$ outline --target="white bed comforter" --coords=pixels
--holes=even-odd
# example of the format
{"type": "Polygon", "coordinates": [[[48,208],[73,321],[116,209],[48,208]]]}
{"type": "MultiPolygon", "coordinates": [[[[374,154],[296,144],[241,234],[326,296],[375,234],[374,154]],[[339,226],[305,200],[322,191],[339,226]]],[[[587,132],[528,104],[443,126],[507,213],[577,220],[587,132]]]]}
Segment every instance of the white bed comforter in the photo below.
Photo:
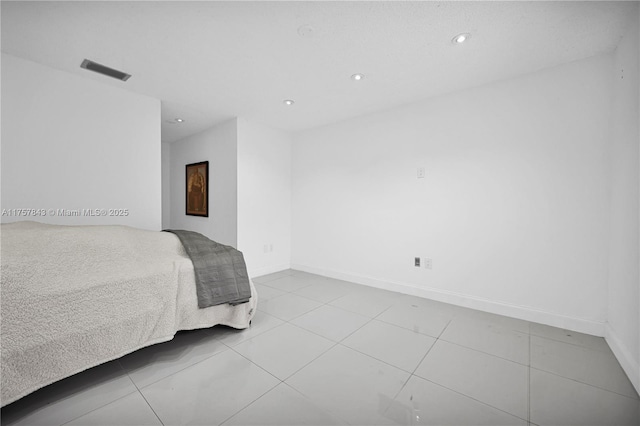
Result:
{"type": "Polygon", "coordinates": [[[250,302],[236,306],[222,305],[198,310],[193,267],[177,237],[170,233],[140,230],[124,226],[60,226],[29,222],[18,222],[1,226],[1,288],[0,295],[1,341],[1,401],[4,406],[48,384],[155,343],[171,340],[177,330],[202,328],[222,324],[237,328],[247,328],[255,310],[257,300],[254,285],[250,302]]]}

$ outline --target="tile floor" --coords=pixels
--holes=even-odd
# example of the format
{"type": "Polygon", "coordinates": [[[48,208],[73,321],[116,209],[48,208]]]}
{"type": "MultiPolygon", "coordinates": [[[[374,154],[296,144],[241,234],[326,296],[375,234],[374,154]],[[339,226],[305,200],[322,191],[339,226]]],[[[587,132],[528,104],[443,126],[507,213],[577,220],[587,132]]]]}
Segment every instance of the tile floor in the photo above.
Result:
{"type": "Polygon", "coordinates": [[[639,397],[603,339],[376,289],[296,271],[285,271],[254,279],[261,299],[251,329],[240,331],[222,327],[180,333],[170,342],[152,346],[49,386],[2,409],[2,425],[324,425],[343,424],[378,425],[428,424],[441,425],[640,425],[639,397]]]}

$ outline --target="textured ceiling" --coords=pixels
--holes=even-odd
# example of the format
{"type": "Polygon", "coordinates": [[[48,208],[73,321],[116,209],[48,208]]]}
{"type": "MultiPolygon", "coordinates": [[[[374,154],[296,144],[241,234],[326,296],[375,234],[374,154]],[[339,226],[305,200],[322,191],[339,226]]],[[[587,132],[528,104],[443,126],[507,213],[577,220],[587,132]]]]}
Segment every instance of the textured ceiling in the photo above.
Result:
{"type": "Polygon", "coordinates": [[[148,1],[112,2],[1,2],[1,51],[162,100],[162,141],[174,141],[238,115],[280,129],[297,131],[412,102],[432,96],[503,79],[614,50],[625,29],[627,17],[637,5],[632,2],[181,2],[148,1]],[[84,57],[133,75],[126,84],[79,68],[84,57]],[[471,39],[463,45],[452,45],[451,38],[462,32],[471,33],[471,39]],[[349,78],[353,73],[363,73],[366,77],[358,83],[349,78]],[[302,25],[314,29],[304,37],[298,33],[302,25]],[[287,108],[282,100],[291,98],[297,103],[287,108]],[[171,123],[176,116],[187,120],[182,124],[171,123]]]}

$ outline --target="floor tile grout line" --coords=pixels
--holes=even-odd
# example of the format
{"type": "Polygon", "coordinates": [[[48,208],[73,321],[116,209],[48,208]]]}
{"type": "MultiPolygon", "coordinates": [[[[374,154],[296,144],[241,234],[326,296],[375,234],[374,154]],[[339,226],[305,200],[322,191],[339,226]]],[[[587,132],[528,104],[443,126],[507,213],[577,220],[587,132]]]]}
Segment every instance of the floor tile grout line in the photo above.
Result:
{"type": "Polygon", "coordinates": [[[331,303],[345,296],[341,296],[341,297],[325,303],[323,306],[327,306],[336,309],[340,310],[347,313],[353,314],[369,319],[373,319],[372,317],[356,312],[354,312],[339,306],[334,305],[331,303]]]}
{"type": "Polygon", "coordinates": [[[317,408],[323,411],[341,421],[344,426],[349,424],[338,414],[328,408],[317,403],[313,401],[311,397],[307,395],[303,392],[298,389],[291,384],[284,381],[282,384],[298,394],[303,398],[307,400],[317,408]]]}
{"type": "MultiPolygon", "coordinates": [[[[477,318],[473,316],[468,316],[456,314],[453,319],[461,319],[476,320],[473,322],[479,323],[483,323],[487,325],[491,325],[497,328],[510,332],[526,335],[531,334],[527,331],[523,331],[522,329],[507,325],[503,325],[497,322],[492,319],[487,319],[477,318]]],[[[509,318],[508,316],[504,318],[509,318]]]]}
{"type": "MultiPolygon", "coordinates": [[[[320,335],[310,330],[308,330],[293,323],[287,322],[291,325],[303,330],[311,333],[318,336],[330,341],[334,344],[326,350],[297,370],[286,378],[285,381],[293,376],[319,358],[323,355],[331,350],[338,345],[344,340],[357,331],[373,320],[374,319],[368,319],[370,320],[339,341],[337,342],[320,335]]],[[[312,310],[319,309],[319,307],[312,310]]]]}
{"type": "Polygon", "coordinates": [[[315,307],[310,309],[310,310],[303,313],[297,315],[289,319],[285,319],[278,316],[272,313],[258,309],[259,310],[263,313],[265,313],[278,319],[284,322],[288,323],[319,308],[324,305],[322,305],[315,307]]]}
{"type": "Polygon", "coordinates": [[[448,390],[457,394],[473,400],[479,403],[497,410],[524,421],[529,422],[528,420],[521,417],[517,415],[483,401],[476,398],[472,396],[466,394],[458,390],[449,387],[425,377],[414,374],[414,376],[420,379],[425,380],[436,385],[448,390]]]}
{"type": "Polygon", "coordinates": [[[373,318],[368,318],[368,321],[348,334],[339,341],[336,343],[342,344],[343,340],[344,341],[363,328],[374,320],[373,318]]]}
{"type": "Polygon", "coordinates": [[[354,348],[342,343],[338,343],[338,345],[342,346],[344,348],[355,351],[356,352],[369,358],[373,359],[386,365],[401,371],[402,372],[410,375],[413,374],[409,371],[405,369],[392,364],[387,361],[382,360],[370,354],[365,353],[358,349],[354,348]]]}
{"type": "MultiPolygon", "coordinates": [[[[394,304],[392,304],[373,317],[370,317],[356,313],[355,314],[368,318],[368,321],[350,333],[335,344],[326,351],[323,354],[329,351],[334,347],[339,344],[344,347],[350,349],[395,368],[407,373],[410,375],[407,382],[413,373],[402,368],[389,363],[385,361],[346,345],[343,342],[355,333],[376,319],[394,306],[394,304]]],[[[317,307],[306,313],[285,322],[321,337],[327,339],[326,337],[312,331],[299,326],[290,322],[321,307],[317,307]]],[[[414,370],[416,370],[435,344],[439,337],[436,337],[433,344],[428,348],[427,353],[423,357],[414,370]]],[[[295,372],[290,375],[287,379],[292,376],[318,358],[323,355],[321,354],[295,372]]],[[[407,328],[384,322],[385,321],[377,320],[388,324],[405,330],[412,331],[407,328]]],[[[451,322],[451,318],[440,333],[440,337],[451,322]]],[[[428,337],[434,338],[435,337],[419,333],[418,334],[428,337]]],[[[321,306],[329,305],[330,302],[326,302],[321,306]]],[[[354,313],[354,312],[343,309],[347,312],[354,313]]],[[[330,305],[339,309],[343,308],[330,305]]]]}
{"type": "MultiPolygon", "coordinates": [[[[538,335],[539,334],[531,334],[530,332],[530,336],[551,341],[558,343],[563,343],[571,346],[576,347],[595,352],[602,353],[607,353],[603,351],[598,349],[589,347],[587,346],[556,339],[550,337],[538,335]]],[[[612,353],[611,349],[605,339],[605,344],[607,349],[611,352],[611,355],[616,356],[612,353]]]]}
{"type": "MultiPolygon", "coordinates": [[[[380,319],[379,320],[378,317],[374,318],[372,319],[374,320],[383,323],[387,325],[411,332],[418,335],[428,337],[434,339],[438,339],[438,337],[430,334],[428,334],[421,332],[416,331],[410,328],[406,327],[393,323],[380,319]]],[[[439,335],[441,334],[440,332],[439,335]]]]}
{"type": "Polygon", "coordinates": [[[386,308],[382,311],[373,317],[371,319],[378,320],[376,319],[385,313],[395,305],[393,304],[392,304],[386,308]]]}
{"type": "MultiPolygon", "coordinates": [[[[453,317],[443,329],[432,345],[419,363],[411,374],[411,377],[416,377],[430,382],[463,396],[471,399],[477,402],[493,408],[517,418],[528,422],[528,419],[524,419],[514,414],[489,404],[483,401],[477,399],[469,395],[465,394],[460,391],[453,389],[422,376],[415,373],[419,367],[424,361],[428,355],[440,340],[450,343],[450,342],[441,339],[441,337],[444,333],[447,328],[453,320],[453,317]]],[[[393,399],[397,398],[397,394],[393,399]]],[[[528,418],[528,412],[527,415],[528,418]]]]}
{"type": "Polygon", "coordinates": [[[530,362],[526,364],[512,359],[506,358],[503,356],[497,355],[493,353],[487,352],[461,343],[455,342],[441,338],[438,339],[438,340],[468,349],[469,349],[488,355],[518,364],[525,367],[529,367],[530,366],[530,362]]]}
{"type": "MultiPolygon", "coordinates": [[[[65,422],[60,426],[63,426],[79,418],[89,414],[97,410],[105,407],[110,404],[133,394],[137,391],[144,398],[138,387],[135,382],[131,378],[128,371],[121,364],[119,358],[113,361],[115,361],[123,372],[127,375],[127,377],[136,389],[137,390],[131,392],[105,404],[95,408],[87,412],[65,422]]],[[[156,416],[158,417],[154,410],[148,403],[145,398],[145,400],[156,416]]],[[[164,425],[159,418],[157,419],[164,425]]]]}
{"type": "Polygon", "coordinates": [[[274,318],[276,318],[281,321],[282,321],[282,323],[263,331],[256,335],[241,341],[232,346],[228,345],[225,345],[229,348],[233,350],[237,353],[240,354],[239,352],[235,350],[235,347],[239,346],[254,339],[272,331],[275,330],[285,324],[288,324],[293,325],[295,324],[290,324],[289,322],[276,317],[274,318]]]}
{"type": "Polygon", "coordinates": [[[285,381],[281,380],[278,384],[271,388],[251,402],[227,418],[221,423],[218,425],[222,426],[234,417],[236,416],[264,397],[271,392],[277,387],[282,385],[287,387],[312,403],[318,408],[324,411],[333,415],[333,413],[325,408],[319,405],[312,402],[309,397],[298,390],[285,381]]]}
{"type": "Polygon", "coordinates": [[[250,402],[228,417],[221,422],[217,424],[221,426],[235,416],[266,395],[276,388],[278,386],[284,382],[280,380],[280,383],[278,383],[266,391],[255,399],[250,402]]]}
{"type": "Polygon", "coordinates": [[[297,288],[294,290],[286,290],[269,284],[277,281],[287,277],[282,277],[263,283],[257,283],[257,284],[269,287],[273,289],[281,291],[285,293],[292,293],[301,289],[313,285],[311,284],[307,285],[303,287],[297,288]]]}
{"type": "Polygon", "coordinates": [[[442,336],[446,330],[450,325],[454,318],[451,318],[443,328],[439,334],[436,338],[436,341],[441,339],[442,336]]]}
{"type": "Polygon", "coordinates": [[[318,359],[327,353],[331,350],[336,346],[339,344],[332,341],[330,342],[335,343],[332,345],[305,364],[301,367],[296,370],[292,373],[287,376],[283,381],[285,384],[288,379],[289,379],[295,375],[300,371],[305,368],[318,359]]]}
{"type": "Polygon", "coordinates": [[[563,376],[559,374],[536,367],[532,366],[531,365],[530,369],[538,371],[545,373],[568,380],[588,386],[607,392],[630,399],[634,401],[640,402],[640,398],[633,397],[608,389],[582,381],[569,377],[563,376]]]}
{"type": "Polygon", "coordinates": [[[262,280],[265,276],[272,275],[280,274],[282,275],[275,276],[268,280],[267,282],[269,282],[286,277],[290,276],[294,276],[296,274],[290,272],[286,274],[281,274],[282,272],[289,271],[293,271],[289,269],[290,270],[285,270],[279,271],[272,273],[259,276],[250,278],[251,280],[257,282],[255,283],[261,284],[263,284],[258,281],[254,280],[258,279],[262,280]]]}
{"type": "MultiPolygon", "coordinates": [[[[352,294],[352,292],[347,293],[339,296],[326,302],[324,301],[314,299],[297,293],[297,292],[313,286],[315,284],[309,284],[309,285],[302,287],[295,289],[297,290],[288,291],[278,288],[268,286],[272,289],[280,291],[285,293],[265,300],[266,301],[276,299],[284,296],[288,294],[297,296],[317,303],[321,303],[323,305],[329,304],[341,298],[352,294]]],[[[260,285],[266,285],[265,283],[260,285]]]]}
{"type": "MultiPolygon", "coordinates": [[[[233,345],[228,344],[221,341],[221,343],[222,343],[229,348],[233,348],[233,347],[241,344],[254,338],[259,336],[276,328],[287,322],[287,321],[281,319],[271,314],[267,313],[263,311],[259,311],[264,314],[268,315],[282,322],[282,324],[278,324],[272,327],[265,330],[263,330],[259,332],[255,335],[240,341],[233,345]]],[[[247,330],[248,328],[247,329],[237,330],[240,331],[247,330]]]]}
{"type": "Polygon", "coordinates": [[[516,364],[523,367],[529,367],[529,365],[525,364],[506,358],[474,348],[458,343],[438,338],[438,340],[460,347],[490,356],[512,363],[516,364]]]}
{"type": "MultiPolygon", "coordinates": [[[[323,306],[328,306],[336,308],[351,313],[359,315],[366,318],[374,319],[392,307],[393,305],[386,308],[381,312],[373,317],[356,312],[351,311],[338,306],[332,305],[331,303],[343,297],[350,295],[351,293],[346,294],[330,301],[326,302],[319,301],[295,294],[295,291],[287,294],[293,294],[298,296],[315,302],[321,305],[306,312],[287,320],[277,317],[276,318],[286,322],[290,322],[298,318],[318,309],[323,306]]],[[[275,317],[276,316],[262,310],[262,312],[266,313],[275,317]]],[[[274,298],[280,297],[285,295],[281,295],[274,298]]],[[[307,287],[304,287],[299,290],[307,287]]]]}
{"type": "Polygon", "coordinates": [[[241,353],[237,351],[233,348],[229,348],[234,352],[258,368],[274,378],[278,381],[278,383],[261,395],[231,416],[226,419],[220,424],[224,423],[257,400],[268,393],[276,387],[282,383],[284,383],[284,381],[267,370],[261,366],[251,360],[241,353]]]}
{"type": "MultiPolygon", "coordinates": [[[[120,359],[115,360],[122,369],[138,392],[152,411],[160,423],[164,426],[163,422],[155,411],[133,379],[131,377],[128,370],[121,364],[120,359]]],[[[64,424],[67,424],[81,417],[106,406],[125,397],[130,396],[136,392],[131,392],[124,396],[108,403],[102,406],[90,411],[67,422],[64,424]]]]}
{"type": "Polygon", "coordinates": [[[286,323],[290,323],[294,320],[301,317],[302,316],[312,312],[315,311],[325,305],[322,304],[318,306],[311,309],[310,310],[303,313],[295,316],[287,320],[280,318],[282,320],[286,322],[286,323]]]}
{"type": "MultiPolygon", "coordinates": [[[[222,425],[229,421],[230,419],[239,414],[252,404],[285,382],[281,381],[279,381],[281,382],[274,385],[274,386],[270,388],[261,395],[228,417],[218,424],[218,425],[222,425]]],[[[254,365],[258,366],[259,367],[258,365],[254,363],[254,365]]],[[[247,361],[251,362],[251,359],[247,361]]]]}
{"type": "MultiPolygon", "coordinates": [[[[293,294],[306,299],[316,301],[314,302],[325,304],[329,304],[343,297],[347,296],[351,294],[356,290],[352,289],[345,294],[326,302],[320,301],[306,297],[296,293],[299,291],[317,284],[310,284],[303,287],[298,288],[294,290],[285,290],[277,287],[269,286],[268,283],[273,282],[286,277],[295,276],[295,274],[280,277],[270,280],[266,283],[257,283],[261,285],[265,285],[273,289],[284,292],[286,294],[293,294]]],[[[360,285],[362,287],[367,290],[371,289],[373,290],[388,291],[390,290],[379,289],[374,287],[368,288],[368,286],[360,285]]],[[[269,300],[275,299],[279,297],[284,296],[284,294],[268,299],[269,300]]],[[[393,306],[393,304],[384,310],[385,311],[393,306]]],[[[375,316],[377,316],[383,313],[384,311],[379,314],[375,316]]]]}
{"type": "Polygon", "coordinates": [[[284,275],[286,276],[275,277],[266,281],[262,282],[261,281],[257,281],[254,279],[253,278],[251,279],[254,284],[267,285],[268,287],[268,283],[290,276],[292,275],[284,275]]]}
{"type": "Polygon", "coordinates": [[[413,376],[413,374],[409,374],[409,375],[400,388],[391,399],[391,401],[387,407],[383,412],[381,415],[382,417],[386,417],[385,415],[389,410],[390,409],[397,398],[407,385],[413,376]]]}
{"type": "MultiPolygon", "coordinates": [[[[406,381],[398,393],[394,396],[393,400],[396,401],[395,400],[400,393],[406,386],[410,380],[411,378],[415,376],[415,372],[424,361],[435,345],[436,343],[439,339],[439,337],[436,337],[434,341],[431,345],[427,350],[427,351],[410,374],[406,381]]],[[[443,333],[446,328],[451,321],[452,320],[450,320],[440,333],[439,336],[443,333]]],[[[384,412],[388,411],[388,409],[384,412]]]]}
{"type": "Polygon", "coordinates": [[[147,399],[133,379],[131,377],[128,370],[123,367],[119,360],[118,361],[118,362],[125,372],[134,386],[145,401],[146,405],[147,404],[161,424],[162,425],[164,426],[164,422],[162,420],[151,405],[147,399]]]}
{"type": "Polygon", "coordinates": [[[295,292],[291,294],[293,294],[307,299],[312,300],[318,303],[320,303],[324,306],[325,305],[330,305],[331,307],[330,303],[344,296],[345,295],[340,296],[325,302],[325,301],[315,299],[302,295],[301,295],[296,292],[295,292]]]}
{"type": "Polygon", "coordinates": [[[231,350],[249,362],[273,377],[280,382],[284,382],[285,381],[281,379],[270,372],[244,355],[233,348],[231,348],[231,350]]]}
{"type": "MultiPolygon", "coordinates": [[[[289,324],[302,330],[306,332],[308,332],[314,335],[322,338],[336,344],[341,342],[344,338],[339,341],[334,340],[331,338],[322,335],[312,330],[307,329],[304,327],[300,325],[290,322],[289,323],[289,324]]],[[[360,329],[361,327],[356,330],[356,331],[360,329]]],[[[350,335],[353,333],[349,334],[350,335]]]]}
{"type": "MultiPolygon", "coordinates": [[[[64,426],[82,417],[94,412],[107,406],[124,398],[132,395],[136,393],[136,392],[140,393],[136,386],[136,390],[130,392],[125,395],[119,397],[105,404],[98,407],[96,407],[65,422],[60,424],[59,426],[64,426]]],[[[154,413],[155,415],[155,410],[154,413]]]]}
{"type": "MultiPolygon", "coordinates": [[[[290,320],[286,321],[286,323],[290,323],[292,325],[316,335],[324,338],[333,342],[334,344],[329,348],[325,351],[299,369],[286,378],[285,381],[307,366],[312,362],[338,345],[354,350],[357,352],[375,359],[400,370],[405,371],[399,368],[369,355],[363,353],[347,346],[342,344],[342,342],[374,320],[375,318],[352,312],[341,308],[336,306],[330,305],[330,301],[320,306],[313,309],[290,320]],[[299,326],[290,322],[325,305],[327,305],[352,313],[356,314],[368,319],[368,321],[359,327],[337,342],[320,335],[312,331],[299,326]]],[[[384,311],[379,314],[375,316],[381,315],[384,311]]],[[[391,307],[385,309],[385,311],[391,307]]]]}
{"type": "MultiPolygon", "coordinates": [[[[280,298],[286,295],[293,295],[304,298],[304,299],[316,301],[313,299],[311,299],[307,297],[297,294],[296,291],[301,290],[310,286],[311,285],[303,287],[302,287],[292,291],[287,291],[279,288],[271,287],[269,288],[283,292],[283,294],[276,296],[273,297],[265,300],[271,300],[275,299],[280,298]]],[[[319,302],[317,303],[321,303],[323,302],[319,302]]]]}
{"type": "MultiPolygon", "coordinates": [[[[510,413],[497,407],[491,405],[458,391],[428,379],[415,373],[420,364],[424,362],[424,358],[412,374],[418,377],[429,381],[451,390],[465,396],[492,407],[504,412],[513,416],[529,422],[528,418],[524,419],[512,413],[510,413]]],[[[450,344],[454,344],[454,345],[490,356],[493,356],[502,360],[511,362],[520,366],[526,367],[529,372],[530,367],[510,360],[499,357],[492,354],[488,354],[481,351],[444,340],[439,337],[430,349],[425,358],[428,354],[435,346],[438,341],[443,341],[450,344]]],[[[529,394],[527,400],[527,417],[529,417],[529,394]]],[[[445,327],[440,335],[441,337],[447,327],[445,327]]],[[[528,389],[527,391],[528,395],[529,393],[528,389]]]]}
{"type": "Polygon", "coordinates": [[[420,366],[424,361],[428,355],[435,346],[440,339],[440,338],[453,319],[450,319],[445,326],[441,331],[438,336],[430,347],[417,365],[411,373],[413,375],[415,375],[415,373],[420,366]]]}
{"type": "MultiPolygon", "coordinates": [[[[231,347],[220,341],[216,339],[219,343],[226,347],[226,349],[222,349],[221,351],[213,353],[205,358],[194,363],[186,366],[166,376],[160,378],[149,383],[148,383],[140,388],[139,389],[144,389],[159,382],[160,381],[168,378],[187,369],[191,367],[199,364],[210,359],[215,356],[219,355],[227,350],[231,349],[231,347]]],[[[125,370],[130,379],[134,384],[138,388],[138,386],[129,374],[129,370],[125,370]]]]}
{"type": "MultiPolygon", "coordinates": [[[[382,363],[387,365],[400,371],[408,374],[407,378],[391,400],[392,402],[396,400],[397,397],[408,383],[412,376],[414,375],[408,371],[404,369],[389,363],[383,360],[381,360],[369,354],[362,352],[357,349],[347,346],[341,341],[334,346],[340,346],[347,349],[352,350],[362,355],[382,363]]],[[[391,402],[388,407],[387,407],[382,415],[387,412],[391,406],[391,402]]],[[[367,324],[374,320],[373,317],[367,324]]],[[[361,327],[360,328],[364,327],[364,325],[361,327]]]]}
{"type": "MultiPolygon", "coordinates": [[[[319,301],[320,305],[302,314],[288,320],[286,320],[276,317],[277,318],[283,321],[283,323],[288,324],[302,330],[313,334],[320,337],[333,343],[330,347],[323,351],[307,363],[292,373],[288,376],[284,380],[277,377],[271,373],[248,358],[236,351],[232,348],[235,352],[242,356],[250,362],[257,366],[279,380],[283,383],[294,375],[301,370],[306,367],[312,362],[316,360],[336,346],[339,343],[332,340],[297,325],[291,322],[292,321],[300,317],[316,310],[321,307],[326,305],[326,303],[323,304],[319,301]]],[[[253,336],[252,338],[245,340],[245,342],[251,340],[258,336],[253,336]]],[[[279,326],[277,326],[267,331],[273,330],[279,326]]]]}
{"type": "MultiPolygon", "coordinates": [[[[338,343],[347,338],[352,334],[359,330],[367,324],[373,320],[373,318],[360,314],[352,312],[336,306],[330,305],[330,302],[323,303],[321,302],[317,302],[322,304],[304,313],[294,317],[288,320],[283,319],[276,316],[267,312],[261,311],[262,312],[272,316],[286,323],[323,338],[333,342],[338,343]],[[342,310],[349,313],[355,314],[368,319],[366,323],[359,327],[339,341],[337,342],[331,339],[321,335],[313,331],[300,326],[292,322],[293,321],[301,317],[319,309],[324,306],[329,306],[338,309],[342,310]]],[[[279,325],[263,332],[257,335],[238,343],[238,345],[247,341],[251,340],[259,335],[274,329],[283,324],[279,324],[279,325]]]]}
{"type": "Polygon", "coordinates": [[[160,424],[164,426],[164,423],[155,410],[149,402],[146,397],[142,392],[142,391],[138,389],[138,391],[149,407],[152,411],[156,417],[160,422],[160,424]]]}

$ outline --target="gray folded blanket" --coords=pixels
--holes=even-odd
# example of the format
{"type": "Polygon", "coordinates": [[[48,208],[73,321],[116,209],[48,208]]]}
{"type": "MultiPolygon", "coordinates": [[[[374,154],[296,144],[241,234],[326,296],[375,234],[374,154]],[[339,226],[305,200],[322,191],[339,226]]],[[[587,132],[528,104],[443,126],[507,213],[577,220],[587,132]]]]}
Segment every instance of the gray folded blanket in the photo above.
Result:
{"type": "Polygon", "coordinates": [[[174,234],[178,237],[192,261],[194,266],[198,305],[199,309],[227,303],[234,305],[248,302],[251,296],[251,291],[245,261],[242,253],[232,247],[218,243],[196,232],[181,230],[164,230],[174,234]]]}

